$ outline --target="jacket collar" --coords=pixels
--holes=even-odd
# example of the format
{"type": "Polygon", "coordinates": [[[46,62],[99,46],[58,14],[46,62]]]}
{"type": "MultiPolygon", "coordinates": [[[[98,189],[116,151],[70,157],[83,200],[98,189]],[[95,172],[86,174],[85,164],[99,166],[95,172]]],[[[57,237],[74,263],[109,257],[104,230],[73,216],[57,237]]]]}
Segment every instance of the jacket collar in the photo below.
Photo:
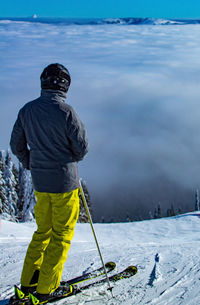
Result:
{"type": "Polygon", "coordinates": [[[66,97],[66,93],[62,92],[62,91],[47,89],[42,89],[41,92],[41,96],[51,99],[52,99],[65,102],[66,97]]]}

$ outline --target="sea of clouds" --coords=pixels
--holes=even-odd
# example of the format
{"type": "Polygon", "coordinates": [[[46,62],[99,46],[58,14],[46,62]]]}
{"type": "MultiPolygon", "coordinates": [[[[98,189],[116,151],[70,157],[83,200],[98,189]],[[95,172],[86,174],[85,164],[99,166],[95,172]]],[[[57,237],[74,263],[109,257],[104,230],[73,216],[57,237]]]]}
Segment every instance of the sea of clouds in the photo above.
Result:
{"type": "Polygon", "coordinates": [[[200,46],[200,25],[120,25],[116,24],[88,25],[78,25],[46,24],[11,21],[0,21],[0,56],[1,60],[0,87],[1,97],[0,126],[1,134],[0,149],[8,149],[10,134],[19,109],[27,102],[37,97],[40,93],[39,77],[43,68],[51,62],[61,62],[71,71],[72,83],[67,100],[75,109],[86,126],[91,150],[79,167],[80,174],[86,182],[91,195],[95,220],[100,220],[103,214],[108,221],[112,216],[117,220],[124,220],[127,213],[132,217],[148,217],[149,210],[153,211],[156,205],[160,202],[164,214],[171,204],[184,209],[194,208],[194,192],[200,185],[200,46]]]}

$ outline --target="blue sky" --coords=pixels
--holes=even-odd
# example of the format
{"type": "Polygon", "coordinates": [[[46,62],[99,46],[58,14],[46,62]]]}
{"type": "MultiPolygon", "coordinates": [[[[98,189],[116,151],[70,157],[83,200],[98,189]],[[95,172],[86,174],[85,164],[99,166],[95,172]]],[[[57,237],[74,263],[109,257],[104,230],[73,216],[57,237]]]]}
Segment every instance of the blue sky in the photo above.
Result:
{"type": "Polygon", "coordinates": [[[174,18],[200,18],[200,0],[131,0],[58,0],[60,1],[52,0],[8,0],[6,1],[2,0],[0,4],[0,17],[27,17],[36,14],[40,17],[93,17],[151,17],[174,18]]]}

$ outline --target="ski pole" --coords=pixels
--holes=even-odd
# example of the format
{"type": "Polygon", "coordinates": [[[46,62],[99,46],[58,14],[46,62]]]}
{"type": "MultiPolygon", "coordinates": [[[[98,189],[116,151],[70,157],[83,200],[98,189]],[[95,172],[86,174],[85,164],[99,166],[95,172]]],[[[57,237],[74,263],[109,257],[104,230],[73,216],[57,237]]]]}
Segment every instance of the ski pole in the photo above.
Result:
{"type": "Polygon", "coordinates": [[[80,189],[81,196],[83,201],[84,205],[89,221],[95,241],[98,251],[101,261],[103,266],[107,281],[108,285],[108,290],[110,290],[111,292],[112,297],[114,297],[112,291],[113,287],[111,285],[108,276],[107,272],[102,255],[100,249],[95,232],[92,219],[88,206],[87,202],[82,185],[81,179],[79,179],[80,189]]]}

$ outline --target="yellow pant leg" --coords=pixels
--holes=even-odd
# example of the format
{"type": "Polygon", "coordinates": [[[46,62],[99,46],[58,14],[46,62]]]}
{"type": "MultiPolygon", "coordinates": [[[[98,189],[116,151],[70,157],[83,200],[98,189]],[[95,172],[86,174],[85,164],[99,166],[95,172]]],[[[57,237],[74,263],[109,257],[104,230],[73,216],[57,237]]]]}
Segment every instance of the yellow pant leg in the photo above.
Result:
{"type": "Polygon", "coordinates": [[[21,284],[24,286],[31,286],[37,284],[31,281],[36,270],[39,270],[41,265],[43,261],[44,252],[49,243],[52,229],[52,209],[51,204],[50,197],[48,193],[40,193],[35,191],[37,201],[35,207],[35,217],[37,225],[37,231],[33,235],[31,243],[29,245],[26,255],[22,272],[21,279],[21,284]]]}
{"type": "Polygon", "coordinates": [[[37,290],[38,293],[50,293],[56,289],[59,286],[63,269],[63,266],[67,258],[67,254],[74,234],[75,225],[77,221],[79,214],[79,202],[78,189],[67,193],[52,194],[54,193],[49,194],[51,198],[52,206],[52,229],[51,238],[48,246],[44,254],[44,257],[40,272],[37,290]]]}

